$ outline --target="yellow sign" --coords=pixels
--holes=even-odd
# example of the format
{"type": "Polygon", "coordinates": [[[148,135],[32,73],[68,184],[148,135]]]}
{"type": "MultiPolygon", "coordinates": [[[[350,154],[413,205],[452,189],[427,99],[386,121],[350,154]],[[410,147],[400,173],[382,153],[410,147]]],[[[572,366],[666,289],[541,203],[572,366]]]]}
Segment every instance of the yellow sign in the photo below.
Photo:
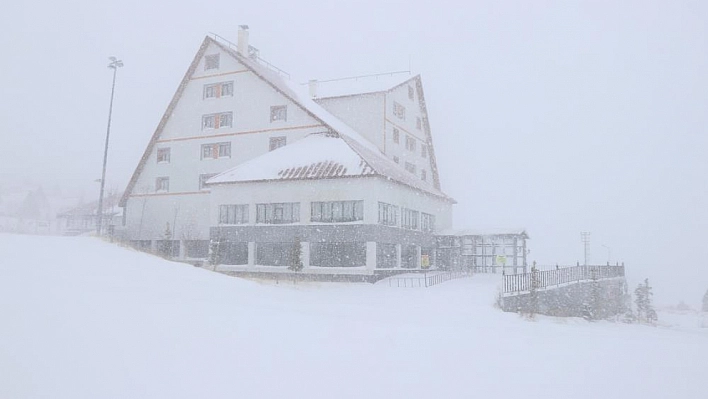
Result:
{"type": "Polygon", "coordinates": [[[507,262],[506,256],[502,255],[497,255],[496,259],[496,263],[499,265],[504,266],[506,265],[506,260],[507,262]]]}
{"type": "Polygon", "coordinates": [[[426,269],[430,267],[430,262],[429,255],[422,255],[421,258],[421,268],[426,269]]]}

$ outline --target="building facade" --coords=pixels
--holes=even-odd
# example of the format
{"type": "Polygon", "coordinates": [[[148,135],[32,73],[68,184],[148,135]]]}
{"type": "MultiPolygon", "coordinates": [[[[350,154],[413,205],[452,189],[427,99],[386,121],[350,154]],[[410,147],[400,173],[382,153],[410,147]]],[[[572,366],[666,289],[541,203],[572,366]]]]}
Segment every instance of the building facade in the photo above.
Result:
{"type": "Polygon", "coordinates": [[[220,261],[235,267],[269,270],[285,265],[283,255],[296,239],[302,242],[306,268],[314,273],[320,267],[347,273],[370,273],[378,269],[419,268],[434,263],[435,230],[451,228],[452,199],[441,192],[435,154],[420,76],[406,76],[395,82],[352,92],[327,93],[326,83],[310,82],[309,93],[260,60],[257,50],[248,45],[248,29],[240,29],[238,44],[206,37],[143,154],[120,203],[124,210],[120,234],[139,248],[156,251],[182,260],[205,259],[216,250],[220,261]]]}

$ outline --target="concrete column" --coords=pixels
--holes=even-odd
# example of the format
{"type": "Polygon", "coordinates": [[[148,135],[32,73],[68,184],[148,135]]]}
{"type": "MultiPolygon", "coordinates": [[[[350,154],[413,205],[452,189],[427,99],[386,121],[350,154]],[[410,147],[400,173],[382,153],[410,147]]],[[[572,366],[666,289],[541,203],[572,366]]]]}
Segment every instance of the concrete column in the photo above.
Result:
{"type": "Polygon", "coordinates": [[[306,270],[310,265],[310,243],[308,242],[301,242],[301,257],[303,264],[303,266],[306,270]]]}
{"type": "Polygon", "coordinates": [[[415,268],[420,269],[421,267],[422,248],[421,246],[417,245],[416,246],[416,261],[415,268]]]}
{"type": "Polygon", "coordinates": [[[366,242],[366,266],[367,270],[372,270],[376,269],[376,265],[377,251],[376,242],[366,242]]]}
{"type": "Polygon", "coordinates": [[[304,201],[300,203],[300,215],[299,213],[300,220],[299,224],[305,225],[310,224],[311,220],[311,202],[309,201],[304,201]]]}
{"type": "Polygon", "coordinates": [[[401,244],[397,244],[395,245],[396,249],[396,263],[395,267],[397,268],[401,268],[402,267],[401,260],[402,249],[401,244]]]}
{"type": "Polygon", "coordinates": [[[256,253],[256,243],[254,242],[248,242],[248,267],[252,267],[255,265],[256,253]]]}

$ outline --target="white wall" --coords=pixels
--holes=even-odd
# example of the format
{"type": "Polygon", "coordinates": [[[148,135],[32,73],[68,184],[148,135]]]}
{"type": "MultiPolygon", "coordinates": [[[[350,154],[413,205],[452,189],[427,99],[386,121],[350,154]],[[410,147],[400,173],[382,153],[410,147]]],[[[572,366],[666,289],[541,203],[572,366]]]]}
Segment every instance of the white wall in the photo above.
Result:
{"type": "Polygon", "coordinates": [[[421,170],[426,170],[427,178],[427,183],[433,186],[432,164],[430,154],[423,158],[421,152],[421,146],[428,145],[422,121],[422,114],[419,94],[416,88],[416,81],[414,80],[393,90],[386,95],[386,156],[391,159],[395,156],[399,158],[400,167],[404,168],[406,161],[416,166],[416,176],[421,177],[421,170]],[[406,111],[404,120],[393,114],[394,101],[405,107],[406,111]],[[415,151],[406,150],[406,136],[413,138],[416,142],[415,151]],[[393,131],[395,127],[399,130],[400,137],[398,145],[393,140],[393,131]],[[408,97],[408,87],[412,87],[414,91],[413,100],[408,97]],[[417,128],[416,118],[421,118],[421,129],[417,128]]]}
{"type": "Polygon", "coordinates": [[[238,62],[229,54],[220,51],[218,47],[211,44],[204,55],[220,53],[220,69],[205,71],[202,59],[174,109],[138,178],[127,204],[126,230],[130,239],[162,239],[166,222],[175,225],[175,240],[182,236],[180,230],[183,226],[190,226],[190,233],[197,232],[198,239],[208,239],[209,202],[208,195],[199,191],[199,174],[219,173],[269,151],[269,141],[271,137],[286,136],[288,145],[314,132],[321,132],[325,129],[320,123],[238,62]],[[233,112],[233,126],[216,129],[202,130],[202,115],[228,111],[233,112]],[[231,158],[201,159],[201,144],[231,142],[231,158]],[[234,81],[234,96],[204,99],[203,94],[205,84],[234,81]],[[275,105],[287,105],[287,121],[270,122],[270,107],[275,105]],[[169,193],[155,193],[155,182],[157,177],[169,177],[169,193]],[[170,163],[157,163],[157,148],[170,148],[170,163]]]}
{"type": "Polygon", "coordinates": [[[385,123],[384,119],[385,107],[384,103],[385,93],[372,93],[362,95],[338,97],[319,99],[317,101],[320,105],[377,146],[383,152],[385,152],[385,123]]]}

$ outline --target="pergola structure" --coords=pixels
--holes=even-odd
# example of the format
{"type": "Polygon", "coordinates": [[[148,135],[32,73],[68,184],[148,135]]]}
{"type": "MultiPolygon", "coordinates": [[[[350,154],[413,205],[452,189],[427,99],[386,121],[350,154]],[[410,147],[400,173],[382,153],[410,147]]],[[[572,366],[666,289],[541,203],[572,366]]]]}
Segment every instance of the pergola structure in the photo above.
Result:
{"type": "Polygon", "coordinates": [[[527,271],[527,255],[528,251],[526,241],[530,237],[523,228],[513,230],[483,231],[461,230],[451,230],[440,232],[437,236],[437,259],[438,267],[453,269],[467,269],[475,272],[492,273],[502,273],[513,274],[527,271]]]}

